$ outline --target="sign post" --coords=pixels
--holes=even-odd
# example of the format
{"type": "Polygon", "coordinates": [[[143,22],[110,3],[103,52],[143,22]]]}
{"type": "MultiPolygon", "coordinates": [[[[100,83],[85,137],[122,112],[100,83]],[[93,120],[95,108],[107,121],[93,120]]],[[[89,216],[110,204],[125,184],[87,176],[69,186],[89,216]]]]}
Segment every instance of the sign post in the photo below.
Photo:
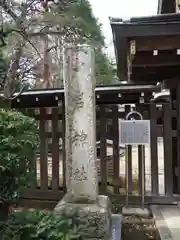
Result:
{"type": "Polygon", "coordinates": [[[142,158],[141,156],[142,162],[141,161],[142,167],[142,180],[141,178],[142,184],[142,200],[141,198],[142,207],[144,207],[145,189],[145,145],[150,145],[150,120],[143,120],[143,118],[142,114],[136,111],[130,111],[126,116],[125,120],[120,120],[119,122],[120,142],[121,144],[125,144],[126,145],[125,156],[125,161],[126,167],[125,165],[126,177],[126,204],[128,207],[129,201],[129,185],[128,178],[129,170],[128,172],[129,163],[127,146],[130,145],[140,145],[142,149],[142,158]],[[130,117],[133,115],[137,115],[140,119],[141,120],[136,120],[130,117]]]}

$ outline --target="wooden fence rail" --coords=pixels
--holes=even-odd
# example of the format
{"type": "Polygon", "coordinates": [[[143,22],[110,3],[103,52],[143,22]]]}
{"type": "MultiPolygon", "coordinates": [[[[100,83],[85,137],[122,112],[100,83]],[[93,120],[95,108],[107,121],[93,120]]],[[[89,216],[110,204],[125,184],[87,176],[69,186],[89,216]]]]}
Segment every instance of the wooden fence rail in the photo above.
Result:
{"type": "MultiPolygon", "coordinates": [[[[179,197],[175,198],[173,194],[173,184],[172,143],[172,137],[176,135],[176,130],[172,130],[171,118],[177,114],[172,110],[170,103],[164,103],[160,105],[153,103],[150,104],[133,106],[127,105],[123,108],[116,105],[99,105],[97,108],[97,139],[100,143],[98,147],[100,152],[97,156],[97,166],[99,175],[100,193],[106,194],[113,198],[119,203],[124,204],[126,191],[125,186],[126,179],[125,172],[125,146],[119,145],[119,119],[124,119],[126,114],[133,108],[139,110],[143,115],[144,119],[150,119],[151,129],[151,144],[150,148],[145,148],[145,203],[163,203],[175,201],[179,197]]],[[[31,159],[32,167],[36,173],[36,184],[32,187],[26,190],[23,197],[24,200],[36,200],[57,201],[61,199],[66,192],[65,169],[65,129],[64,108],[42,108],[33,110],[31,113],[39,123],[40,147],[35,157],[31,159]]],[[[128,181],[130,198],[130,202],[139,204],[143,185],[141,180],[142,176],[142,171],[141,160],[142,154],[140,146],[135,147],[127,146],[128,162],[128,181]]]]}

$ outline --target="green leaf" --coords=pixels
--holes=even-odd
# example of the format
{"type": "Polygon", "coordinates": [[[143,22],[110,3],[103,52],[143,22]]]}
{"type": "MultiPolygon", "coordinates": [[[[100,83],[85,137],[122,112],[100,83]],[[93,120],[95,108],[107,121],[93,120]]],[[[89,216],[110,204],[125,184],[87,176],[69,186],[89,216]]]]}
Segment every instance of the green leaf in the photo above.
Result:
{"type": "Polygon", "coordinates": [[[21,113],[14,110],[10,110],[0,109],[0,133],[1,131],[0,140],[0,179],[1,183],[0,188],[0,201],[5,203],[6,202],[10,202],[20,197],[23,189],[34,182],[34,175],[33,171],[27,171],[27,169],[30,164],[30,159],[39,144],[39,140],[37,124],[34,119],[24,115],[21,113]]]}

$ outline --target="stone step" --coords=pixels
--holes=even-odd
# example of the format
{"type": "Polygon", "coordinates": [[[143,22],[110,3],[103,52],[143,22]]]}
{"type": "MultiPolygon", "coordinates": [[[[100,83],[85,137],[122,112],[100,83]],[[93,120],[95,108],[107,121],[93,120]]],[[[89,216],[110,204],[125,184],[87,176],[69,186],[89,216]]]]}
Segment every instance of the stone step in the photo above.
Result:
{"type": "Polygon", "coordinates": [[[161,239],[164,240],[179,240],[180,238],[180,208],[177,206],[169,206],[165,205],[161,206],[155,205],[157,206],[151,206],[152,213],[155,220],[156,227],[158,228],[159,234],[161,239]]]}

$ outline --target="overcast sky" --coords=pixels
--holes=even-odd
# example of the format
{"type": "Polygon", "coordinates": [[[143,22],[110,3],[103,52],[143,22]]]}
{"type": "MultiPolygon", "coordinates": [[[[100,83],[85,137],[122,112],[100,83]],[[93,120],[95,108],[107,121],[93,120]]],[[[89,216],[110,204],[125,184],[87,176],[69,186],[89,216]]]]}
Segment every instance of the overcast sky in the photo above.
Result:
{"type": "Polygon", "coordinates": [[[114,50],[112,44],[112,35],[110,26],[109,21],[109,17],[130,18],[128,17],[136,16],[140,16],[153,15],[157,14],[157,12],[158,0],[90,0],[90,1],[92,5],[93,11],[95,15],[99,20],[99,22],[103,24],[103,33],[106,38],[106,43],[108,46],[108,52],[112,57],[114,54],[114,50]]]}

